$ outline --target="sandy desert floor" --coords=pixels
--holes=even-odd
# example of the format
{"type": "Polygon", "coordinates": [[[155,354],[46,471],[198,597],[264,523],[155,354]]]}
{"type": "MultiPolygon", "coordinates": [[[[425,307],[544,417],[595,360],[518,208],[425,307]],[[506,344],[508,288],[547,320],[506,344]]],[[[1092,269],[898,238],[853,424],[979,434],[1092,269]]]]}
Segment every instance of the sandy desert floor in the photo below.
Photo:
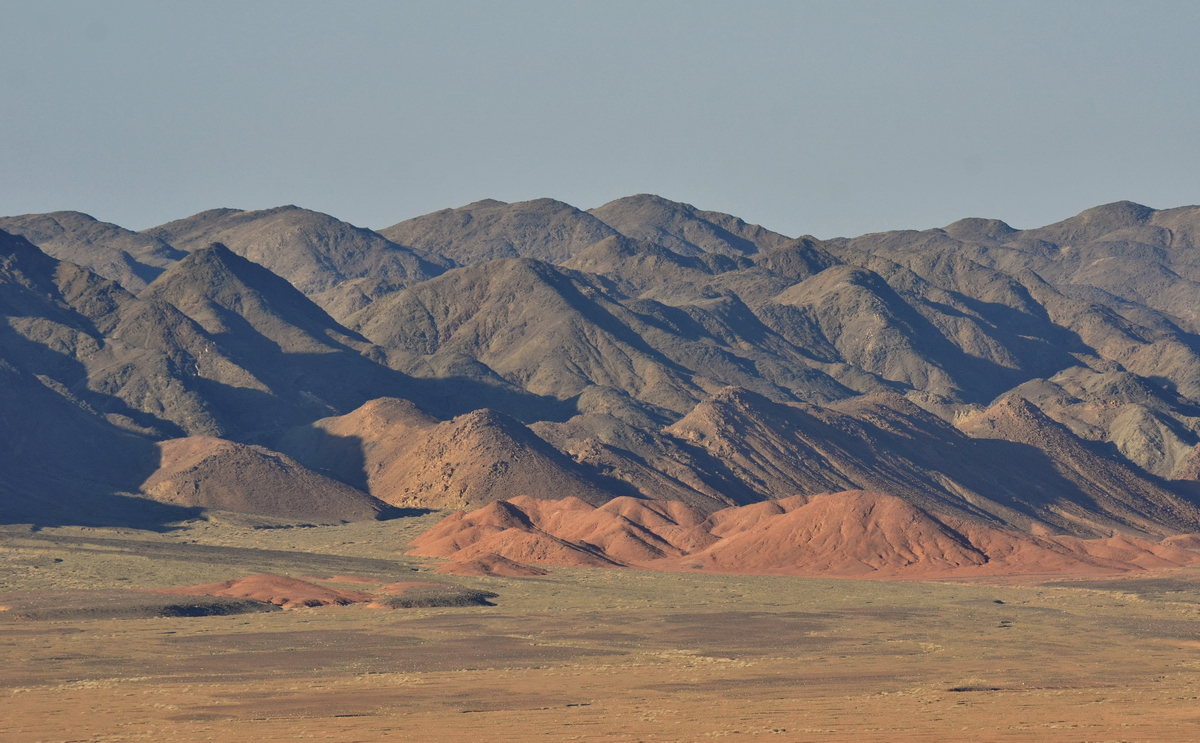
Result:
{"type": "MultiPolygon", "coordinates": [[[[4,620],[0,610],[0,739],[7,742],[172,740],[495,741],[698,741],[712,738],[833,741],[1200,741],[1200,570],[1184,570],[1133,578],[1065,582],[917,583],[655,573],[615,569],[557,569],[545,577],[524,580],[433,575],[428,560],[401,556],[406,541],[438,519],[431,516],[337,527],[268,529],[238,518],[194,522],[166,534],[110,529],[0,527],[0,601],[35,590],[186,585],[269,571],[296,576],[440,580],[499,593],[495,607],[383,610],[358,605],[198,618],[4,620]]],[[[327,585],[363,589],[342,578],[327,585]]]]}

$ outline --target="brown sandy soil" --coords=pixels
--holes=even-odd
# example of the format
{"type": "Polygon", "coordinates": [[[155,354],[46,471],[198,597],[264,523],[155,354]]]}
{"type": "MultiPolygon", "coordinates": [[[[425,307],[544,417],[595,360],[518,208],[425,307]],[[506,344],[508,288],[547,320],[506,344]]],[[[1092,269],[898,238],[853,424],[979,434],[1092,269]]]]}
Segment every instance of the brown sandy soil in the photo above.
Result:
{"type": "Polygon", "coordinates": [[[1112,585],[998,587],[579,570],[570,570],[548,580],[518,583],[528,592],[496,607],[379,613],[350,606],[232,617],[6,624],[0,629],[0,739],[14,743],[54,740],[294,740],[509,741],[542,740],[689,741],[757,735],[804,741],[1194,741],[1200,734],[1200,571],[1175,571],[1173,601],[1136,599],[1126,581],[1112,585]]]}
{"type": "Polygon", "coordinates": [[[399,595],[411,589],[426,586],[437,586],[442,584],[431,583],[424,581],[402,581],[389,584],[378,589],[382,593],[399,595]]]}
{"type": "Polygon", "coordinates": [[[44,620],[79,620],[175,617],[217,616],[278,611],[279,607],[271,603],[243,597],[198,596],[194,595],[177,598],[137,590],[123,589],[76,590],[47,590],[4,593],[0,608],[0,622],[24,622],[44,620]]]}
{"type": "Polygon", "coordinates": [[[233,616],[107,620],[81,618],[0,623],[0,739],[8,743],[78,740],[145,740],[524,741],[531,740],[691,741],[755,735],[802,741],[1049,741],[1192,741],[1200,739],[1200,572],[1193,568],[1136,573],[1108,580],[1091,577],[1038,585],[1039,578],[975,577],[972,584],[847,580],[559,567],[538,580],[436,575],[416,560],[394,555],[419,529],[401,520],[286,530],[197,522],[170,534],[92,529],[0,530],[0,606],[12,592],[76,585],[148,587],[212,581],[214,574],[275,572],[368,579],[374,587],[454,580],[459,589],[497,592],[496,605],[378,612],[357,604],[233,616]]]}
{"type": "Polygon", "coordinates": [[[370,585],[375,585],[383,583],[381,579],[358,576],[335,575],[327,577],[307,576],[300,576],[298,580],[313,582],[326,582],[370,585]]]}
{"type": "Polygon", "coordinates": [[[897,497],[866,491],[847,492],[794,497],[725,509],[709,515],[680,503],[648,502],[622,496],[598,508],[573,498],[551,501],[521,497],[494,503],[469,513],[457,512],[412,541],[412,555],[438,556],[468,563],[490,553],[539,564],[585,566],[626,566],[665,570],[700,570],[720,573],[921,580],[993,575],[1097,575],[1200,566],[1200,554],[1186,548],[1193,543],[1183,536],[1159,543],[1127,534],[1098,539],[1030,535],[924,511],[897,497]]]}

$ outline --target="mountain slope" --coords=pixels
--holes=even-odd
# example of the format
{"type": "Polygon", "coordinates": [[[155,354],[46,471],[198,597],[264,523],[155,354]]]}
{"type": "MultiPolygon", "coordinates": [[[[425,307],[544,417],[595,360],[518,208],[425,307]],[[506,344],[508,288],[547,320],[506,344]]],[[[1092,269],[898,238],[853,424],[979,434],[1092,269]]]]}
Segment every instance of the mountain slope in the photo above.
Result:
{"type": "Polygon", "coordinates": [[[1081,439],[1111,443],[1127,461],[1158,477],[1172,479],[1179,476],[1200,439],[1200,407],[1186,398],[1129,372],[1115,371],[1098,372],[1085,367],[1072,367],[1048,379],[1034,380],[1013,389],[1012,394],[1022,396],[1039,407],[1042,412],[1066,426],[1081,439]]]}
{"type": "Polygon", "coordinates": [[[677,295],[683,289],[693,298],[697,293],[695,285],[708,283],[715,274],[747,266],[745,259],[738,261],[720,254],[704,254],[697,256],[684,256],[654,243],[617,236],[612,236],[594,244],[560,264],[565,268],[598,275],[613,281],[623,293],[641,298],[663,299],[677,295]]]}
{"type": "Polygon", "coordinates": [[[698,255],[704,253],[715,253],[735,256],[752,254],[784,244],[789,238],[756,225],[751,225],[731,215],[716,212],[699,210],[691,205],[672,201],[650,194],[642,194],[615,200],[588,212],[626,237],[653,242],[683,255],[698,255]]]}
{"type": "Polygon", "coordinates": [[[300,424],[335,413],[348,412],[368,400],[389,393],[411,392],[409,379],[379,363],[383,352],[338,323],[284,279],[217,243],[197,250],[163,274],[140,295],[142,299],[162,302],[177,307],[204,328],[211,338],[263,382],[265,395],[230,405],[239,412],[239,433],[300,424]]]}
{"type": "Polygon", "coordinates": [[[56,261],[22,239],[0,234],[0,314],[7,320],[0,328],[0,355],[18,368],[54,381],[112,423],[128,430],[157,437],[187,433],[220,434],[229,424],[228,418],[205,394],[211,388],[265,392],[262,383],[223,352],[202,328],[168,302],[139,299],[118,286],[71,263],[56,261]]]}
{"type": "Polygon", "coordinates": [[[484,409],[442,422],[422,412],[409,401],[381,397],[344,416],[318,420],[309,427],[293,430],[278,440],[276,446],[307,465],[360,488],[391,505],[412,508],[470,508],[523,494],[536,497],[571,496],[593,503],[603,503],[609,496],[568,459],[512,418],[484,409]]]}
{"type": "Polygon", "coordinates": [[[1027,404],[1003,403],[964,427],[971,439],[938,418],[893,395],[858,397],[829,407],[775,403],[742,390],[727,389],[702,404],[665,432],[708,451],[765,498],[777,499],[794,495],[853,489],[871,489],[899,496],[919,507],[997,525],[1010,524],[1027,529],[1036,526],[1087,537],[1117,529],[1157,535],[1200,527],[1200,509],[1128,468],[1095,455],[1080,440],[1027,404]],[[1003,439],[1001,444],[979,439],[1003,439]]]}
{"type": "Polygon", "coordinates": [[[1194,300],[1200,290],[1200,260],[1194,248],[1200,229],[1200,207],[1184,207],[1160,212],[1131,202],[1119,202],[1089,209],[1079,215],[1042,228],[1019,231],[995,221],[963,220],[941,230],[887,232],[834,242],[834,253],[863,262],[863,255],[884,258],[904,265],[934,285],[971,294],[976,300],[989,301],[973,278],[987,268],[1024,287],[1024,293],[1043,306],[1049,320],[1076,335],[1071,350],[1114,361],[1143,376],[1165,376],[1189,396],[1200,394],[1200,378],[1196,377],[1199,317],[1194,300]]]}
{"type": "Polygon", "coordinates": [[[615,234],[614,230],[588,214],[562,202],[551,199],[538,199],[512,204],[491,200],[485,200],[454,209],[446,209],[395,224],[379,232],[389,240],[450,258],[461,266],[503,258],[531,258],[556,263],[566,260],[590,245],[615,234]]]}
{"type": "Polygon", "coordinates": [[[159,442],[160,463],[158,467],[141,485],[141,490],[156,500],[185,507],[217,509],[280,517],[317,520],[326,523],[375,519],[388,511],[384,504],[353,488],[307,469],[288,457],[258,446],[248,446],[210,437],[191,437],[159,442]]]}
{"type": "Polygon", "coordinates": [[[383,293],[438,275],[450,265],[444,258],[388,241],[377,233],[351,225],[324,214],[291,206],[258,211],[217,208],[146,230],[142,234],[168,243],[180,250],[190,252],[218,242],[285,279],[319,304],[341,316],[360,308],[383,293]]]}
{"type": "Polygon", "coordinates": [[[977,415],[963,421],[960,427],[975,438],[1000,440],[1034,447],[1046,456],[1042,466],[1025,456],[1021,465],[1029,475],[1041,470],[1049,481],[1058,481],[1052,493],[1056,498],[1046,506],[1069,520],[1102,529],[1111,523],[1154,533],[1164,526],[1193,531],[1200,512],[1195,505],[1167,490],[1119,462],[1102,456],[1026,400],[1017,396],[1009,396],[977,415]]]}
{"type": "Polygon", "coordinates": [[[105,278],[115,281],[128,291],[137,293],[171,264],[181,259],[185,254],[159,239],[131,231],[110,223],[101,222],[90,216],[79,212],[53,212],[0,218],[0,230],[24,237],[52,257],[78,264],[105,278]]]}
{"type": "Polygon", "coordinates": [[[760,323],[736,297],[718,297],[676,308],[647,300],[630,300],[607,290],[583,274],[528,259],[503,259],[460,269],[385,298],[348,319],[349,324],[374,342],[394,352],[388,357],[397,368],[416,377],[440,376],[443,370],[463,360],[480,364],[481,379],[490,373],[527,392],[566,401],[594,387],[614,389],[651,409],[681,415],[709,392],[728,384],[742,384],[781,399],[837,399],[851,392],[806,364],[802,354],[760,323]]]}

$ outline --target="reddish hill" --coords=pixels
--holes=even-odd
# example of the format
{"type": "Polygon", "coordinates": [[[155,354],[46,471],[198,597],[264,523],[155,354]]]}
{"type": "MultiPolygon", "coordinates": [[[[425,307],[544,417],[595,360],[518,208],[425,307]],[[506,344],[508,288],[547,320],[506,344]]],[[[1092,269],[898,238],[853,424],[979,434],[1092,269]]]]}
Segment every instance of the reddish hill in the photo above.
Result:
{"type": "Polygon", "coordinates": [[[1200,565],[1200,555],[1179,545],[1122,535],[1088,540],[1071,537],[1039,537],[927,512],[899,498],[870,491],[848,491],[785,499],[726,509],[708,516],[682,504],[616,498],[598,509],[575,499],[542,502],[527,498],[496,502],[474,512],[453,514],[414,541],[410,554],[472,561],[491,554],[526,562],[572,566],[620,566],[670,570],[705,570],[723,573],[796,575],[802,576],[915,579],[1017,574],[1102,574],[1200,565]]]}
{"type": "Polygon", "coordinates": [[[411,543],[416,547],[410,554],[447,557],[453,555],[456,560],[471,560],[493,553],[519,561],[549,564],[591,566],[614,566],[682,556],[716,541],[699,527],[706,519],[704,512],[681,503],[639,500],[627,497],[616,498],[597,508],[574,498],[541,501],[525,497],[495,503],[473,512],[453,514],[411,543]]]}
{"type": "Polygon", "coordinates": [[[306,607],[329,605],[343,605],[373,601],[374,596],[366,593],[332,589],[289,577],[271,574],[260,574],[242,578],[215,583],[157,590],[158,593],[181,595],[249,598],[272,603],[285,608],[306,607]]]}
{"type": "Polygon", "coordinates": [[[387,508],[384,503],[362,492],[310,470],[289,457],[258,446],[250,446],[207,436],[196,436],[157,443],[160,454],[159,468],[141,485],[142,491],[154,499],[176,505],[217,509],[274,516],[337,522],[375,519],[387,508]]]}
{"type": "Polygon", "coordinates": [[[476,576],[519,577],[534,577],[547,575],[548,571],[532,566],[519,563],[499,555],[489,554],[467,562],[452,562],[438,568],[436,572],[455,575],[476,576]]]}
{"type": "Polygon", "coordinates": [[[588,481],[577,465],[517,421],[485,408],[443,422],[431,417],[406,400],[383,398],[368,402],[348,415],[323,419],[306,428],[294,431],[279,443],[280,448],[310,466],[368,490],[374,496],[395,506],[430,508],[468,508],[519,495],[546,497],[574,496],[588,502],[601,503],[609,496],[588,481]]]}

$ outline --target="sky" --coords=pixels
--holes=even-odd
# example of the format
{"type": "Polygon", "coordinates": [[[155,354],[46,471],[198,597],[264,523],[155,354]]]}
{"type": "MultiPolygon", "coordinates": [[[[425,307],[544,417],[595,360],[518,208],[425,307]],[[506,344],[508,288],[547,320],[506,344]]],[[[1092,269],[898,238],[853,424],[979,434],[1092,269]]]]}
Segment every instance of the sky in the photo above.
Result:
{"type": "Polygon", "coordinates": [[[850,236],[883,230],[939,227],[963,217],[998,217],[1021,229],[1052,223],[1099,204],[1128,199],[1160,209],[1200,203],[1200,2],[925,2],[622,1],[394,2],[81,2],[0,0],[0,216],[73,209],[137,230],[219,206],[252,210],[293,203],[375,230],[424,213],[488,198],[512,202],[548,196],[587,209],[626,195],[649,193],[732,214],[789,235],[850,236]]]}

